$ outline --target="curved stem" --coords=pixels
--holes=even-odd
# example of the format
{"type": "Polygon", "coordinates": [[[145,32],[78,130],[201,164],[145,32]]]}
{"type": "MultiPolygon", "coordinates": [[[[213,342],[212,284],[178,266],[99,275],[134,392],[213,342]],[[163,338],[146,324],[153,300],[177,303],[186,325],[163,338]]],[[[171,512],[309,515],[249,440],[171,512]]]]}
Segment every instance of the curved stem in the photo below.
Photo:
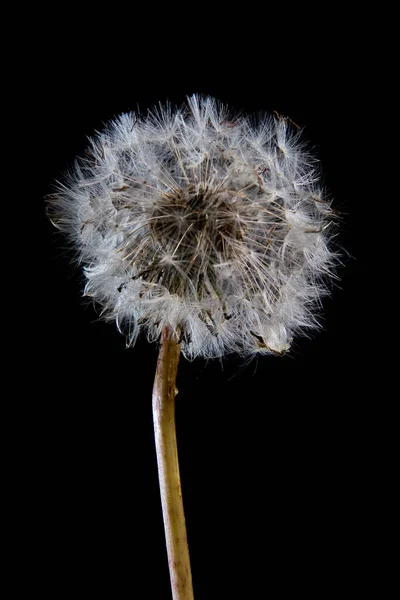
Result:
{"type": "Polygon", "coordinates": [[[192,580],[181,489],[177,449],[175,422],[175,397],[177,393],[177,389],[175,385],[181,347],[165,327],[162,336],[153,390],[153,417],[160,489],[168,558],[173,600],[193,600],[192,580]]]}

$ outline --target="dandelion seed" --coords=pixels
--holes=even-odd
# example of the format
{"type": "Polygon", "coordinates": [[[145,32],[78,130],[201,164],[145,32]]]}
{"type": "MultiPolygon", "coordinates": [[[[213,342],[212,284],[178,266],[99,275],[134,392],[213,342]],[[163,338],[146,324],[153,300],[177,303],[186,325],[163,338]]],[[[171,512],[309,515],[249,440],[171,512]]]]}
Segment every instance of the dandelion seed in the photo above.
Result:
{"type": "Polygon", "coordinates": [[[330,247],[333,213],[318,184],[314,160],[301,142],[299,127],[276,113],[254,125],[244,116],[229,115],[227,109],[212,99],[195,96],[188,98],[187,106],[174,111],[169,107],[156,109],[146,117],[135,114],[124,114],[93,140],[89,156],[80,162],[49,202],[49,215],[53,223],[70,236],[86,275],[86,293],[100,304],[106,318],[117,321],[131,345],[143,330],[149,339],[158,339],[164,327],[182,337],[182,353],[187,357],[219,357],[232,352],[247,356],[255,354],[282,353],[288,350],[294,335],[319,325],[315,310],[334,274],[335,253],[330,247]],[[212,315],[213,329],[219,330],[218,341],[201,315],[212,315]],[[231,319],[226,325],[224,306],[229,302],[231,319]],[[256,295],[260,300],[248,308],[256,295]]]}

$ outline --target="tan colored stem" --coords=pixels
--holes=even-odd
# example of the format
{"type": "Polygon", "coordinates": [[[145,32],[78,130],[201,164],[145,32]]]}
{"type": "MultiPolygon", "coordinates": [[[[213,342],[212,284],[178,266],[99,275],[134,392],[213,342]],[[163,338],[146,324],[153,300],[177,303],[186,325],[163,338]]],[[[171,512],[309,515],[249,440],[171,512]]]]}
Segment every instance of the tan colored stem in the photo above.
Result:
{"type": "Polygon", "coordinates": [[[153,415],[159,480],[168,558],[173,600],[193,600],[193,593],[191,572],[181,488],[177,449],[175,422],[175,397],[177,393],[176,378],[180,353],[180,346],[169,333],[166,327],[163,331],[153,390],[153,415]]]}

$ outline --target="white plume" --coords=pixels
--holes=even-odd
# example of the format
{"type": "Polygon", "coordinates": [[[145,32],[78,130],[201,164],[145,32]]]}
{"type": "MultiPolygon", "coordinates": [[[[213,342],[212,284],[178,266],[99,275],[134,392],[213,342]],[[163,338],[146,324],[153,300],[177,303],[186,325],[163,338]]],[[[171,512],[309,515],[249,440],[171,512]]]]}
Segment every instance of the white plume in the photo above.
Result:
{"type": "Polygon", "coordinates": [[[289,349],[294,334],[317,326],[316,308],[332,277],[336,255],[330,247],[333,213],[320,188],[317,164],[301,141],[298,129],[286,118],[271,116],[261,118],[258,123],[243,116],[233,116],[212,98],[195,96],[188,98],[188,105],[173,111],[169,105],[155,109],[145,117],[132,113],[122,115],[93,140],[86,158],[78,162],[54,196],[49,199],[49,216],[57,227],[68,234],[77,251],[87,279],[85,293],[99,303],[106,318],[115,320],[131,346],[143,329],[151,341],[159,339],[162,330],[166,325],[179,336],[185,357],[217,357],[233,351],[248,356],[256,352],[281,354],[289,349]]]}

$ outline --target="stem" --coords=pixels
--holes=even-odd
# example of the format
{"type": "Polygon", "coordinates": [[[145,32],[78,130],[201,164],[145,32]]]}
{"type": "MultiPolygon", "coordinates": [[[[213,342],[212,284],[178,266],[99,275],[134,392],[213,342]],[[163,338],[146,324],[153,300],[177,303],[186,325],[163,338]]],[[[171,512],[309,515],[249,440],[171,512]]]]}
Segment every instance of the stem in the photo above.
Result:
{"type": "Polygon", "coordinates": [[[166,326],[162,333],[160,350],[157,365],[153,391],[153,416],[159,480],[165,533],[173,600],[193,600],[193,593],[191,571],[181,488],[177,449],[175,422],[175,396],[178,390],[175,385],[180,353],[180,346],[169,333],[166,326]]]}

